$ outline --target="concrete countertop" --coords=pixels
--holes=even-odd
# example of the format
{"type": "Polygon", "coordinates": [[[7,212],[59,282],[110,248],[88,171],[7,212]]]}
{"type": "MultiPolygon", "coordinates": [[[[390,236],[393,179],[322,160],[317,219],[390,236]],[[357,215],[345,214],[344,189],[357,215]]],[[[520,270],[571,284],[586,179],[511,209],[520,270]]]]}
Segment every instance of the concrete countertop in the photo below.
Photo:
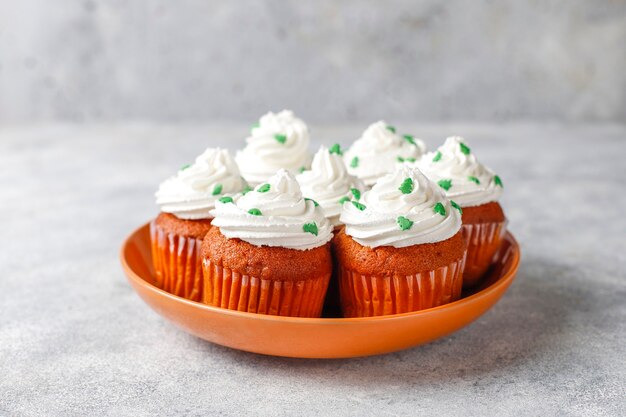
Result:
{"type": "MultiPolygon", "coordinates": [[[[204,342],[175,328],[147,307],[127,284],[117,257],[124,236],[157,213],[152,196],[159,182],[208,146],[241,147],[247,126],[160,126],[139,124],[119,126],[76,126],[0,127],[0,232],[3,241],[0,262],[0,416],[45,416],[264,415],[339,415],[370,416],[404,415],[477,416],[619,416],[626,412],[626,125],[565,126],[545,124],[472,125],[452,124],[408,126],[404,129],[424,138],[431,149],[450,133],[464,134],[480,159],[498,172],[506,185],[503,203],[513,232],[522,245],[522,262],[517,279],[496,307],[465,329],[428,345],[383,356],[345,360],[304,360],[276,358],[241,352],[204,342]]],[[[314,144],[339,142],[346,145],[362,131],[362,125],[327,128],[313,126],[314,144]]]]}

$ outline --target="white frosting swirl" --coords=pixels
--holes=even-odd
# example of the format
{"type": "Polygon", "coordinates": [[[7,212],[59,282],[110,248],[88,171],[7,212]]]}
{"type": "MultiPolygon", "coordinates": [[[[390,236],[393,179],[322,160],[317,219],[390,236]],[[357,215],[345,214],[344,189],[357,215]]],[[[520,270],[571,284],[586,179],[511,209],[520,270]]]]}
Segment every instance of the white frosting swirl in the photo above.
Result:
{"type": "Polygon", "coordinates": [[[339,145],[334,145],[334,153],[330,152],[325,146],[321,146],[318,152],[314,156],[311,170],[305,171],[296,177],[304,196],[314,199],[323,209],[326,216],[334,226],[340,225],[339,216],[345,201],[354,199],[358,200],[365,189],[363,182],[355,177],[348,174],[346,167],[340,155],[339,145]]]}
{"type": "Polygon", "coordinates": [[[465,143],[463,137],[453,136],[446,139],[444,143],[437,151],[425,154],[415,165],[432,180],[439,183],[446,191],[446,195],[462,207],[468,207],[475,206],[498,200],[502,192],[502,182],[491,170],[480,163],[465,143]]]}
{"type": "Polygon", "coordinates": [[[177,174],[161,183],[155,195],[157,205],[159,205],[162,212],[170,213],[181,219],[202,219],[211,218],[210,210],[214,208],[216,200],[228,193],[237,193],[242,191],[246,185],[233,158],[227,150],[218,148],[208,148],[201,155],[197,157],[194,163],[180,169],[177,174]]]}
{"type": "Polygon", "coordinates": [[[281,169],[265,183],[258,186],[254,190],[229,202],[216,202],[216,208],[212,212],[214,218],[211,225],[219,227],[222,234],[228,238],[237,238],[257,246],[271,246],[302,250],[310,249],[324,245],[332,239],[332,227],[329,221],[325,217],[322,209],[315,205],[313,201],[305,199],[295,178],[287,170],[281,169]]]}
{"type": "Polygon", "coordinates": [[[394,128],[382,120],[371,125],[365,130],[360,138],[356,140],[345,154],[344,159],[350,174],[362,179],[367,186],[371,186],[382,176],[394,171],[399,161],[405,159],[414,160],[420,157],[425,151],[425,145],[421,140],[408,135],[403,136],[396,133],[394,128]]]}
{"type": "Polygon", "coordinates": [[[452,206],[440,187],[426,178],[419,170],[403,164],[392,173],[380,179],[371,190],[362,196],[360,209],[358,203],[345,204],[340,219],[346,226],[345,232],[363,246],[373,247],[384,246],[402,247],[443,241],[455,235],[461,227],[461,218],[460,211],[452,206]]]}
{"type": "Polygon", "coordinates": [[[294,173],[303,168],[308,168],[311,158],[308,150],[309,142],[309,133],[306,124],[289,110],[284,110],[278,113],[269,112],[260,118],[259,124],[252,129],[251,136],[246,139],[247,146],[236,154],[236,160],[244,177],[249,183],[256,185],[266,180],[280,168],[284,168],[294,173]]]}

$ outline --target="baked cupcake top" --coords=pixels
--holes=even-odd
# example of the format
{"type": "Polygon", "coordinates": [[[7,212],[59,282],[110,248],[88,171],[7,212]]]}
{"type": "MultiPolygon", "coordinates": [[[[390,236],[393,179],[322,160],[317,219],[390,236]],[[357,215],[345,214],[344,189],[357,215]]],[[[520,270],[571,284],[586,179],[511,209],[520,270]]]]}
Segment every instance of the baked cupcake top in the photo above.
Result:
{"type": "Polygon", "coordinates": [[[216,208],[211,212],[215,217],[212,224],[220,229],[221,233],[228,238],[237,238],[257,246],[271,246],[302,250],[310,249],[324,245],[332,238],[332,227],[321,208],[312,199],[304,198],[295,177],[285,169],[281,169],[264,183],[257,186],[254,190],[233,198],[225,197],[216,203],[216,208]]]}
{"type": "Polygon", "coordinates": [[[500,198],[503,187],[501,179],[492,171],[480,163],[467,145],[462,137],[454,136],[446,139],[443,145],[434,152],[426,153],[415,165],[432,180],[438,183],[441,188],[445,191],[447,196],[463,207],[470,207],[496,201],[500,198]]]}
{"type": "Polygon", "coordinates": [[[340,146],[336,144],[329,149],[322,145],[313,158],[311,170],[305,171],[296,177],[304,196],[314,199],[323,209],[326,216],[334,227],[340,225],[339,218],[343,204],[353,199],[358,201],[365,189],[363,182],[355,177],[348,174],[346,167],[341,157],[342,153],[340,146]]]}
{"type": "Polygon", "coordinates": [[[246,180],[255,185],[265,181],[279,169],[284,168],[294,173],[302,169],[308,168],[310,161],[310,155],[308,150],[309,142],[309,132],[306,124],[289,110],[284,110],[278,113],[270,112],[261,117],[258,123],[251,129],[251,135],[246,140],[247,146],[236,154],[236,160],[246,180]]]}
{"type": "Polygon", "coordinates": [[[345,232],[361,245],[369,247],[390,246],[398,248],[447,240],[458,232],[461,226],[461,210],[459,206],[447,199],[439,186],[428,179],[418,170],[406,165],[401,165],[392,173],[381,178],[370,191],[365,192],[359,202],[354,201],[344,205],[340,220],[346,225],[345,232]]]}
{"type": "Polygon", "coordinates": [[[157,205],[159,205],[162,212],[170,213],[181,219],[191,220],[211,218],[210,210],[214,208],[216,200],[228,193],[239,193],[248,185],[241,176],[237,165],[228,150],[217,148],[209,148],[196,158],[195,162],[181,167],[177,174],[161,183],[155,195],[157,205]]]}
{"type": "Polygon", "coordinates": [[[410,135],[401,135],[396,133],[396,129],[384,121],[379,121],[369,126],[345,153],[344,158],[349,173],[358,177],[368,186],[372,185],[381,177],[393,171],[399,162],[414,161],[420,157],[426,149],[422,141],[410,135]]]}

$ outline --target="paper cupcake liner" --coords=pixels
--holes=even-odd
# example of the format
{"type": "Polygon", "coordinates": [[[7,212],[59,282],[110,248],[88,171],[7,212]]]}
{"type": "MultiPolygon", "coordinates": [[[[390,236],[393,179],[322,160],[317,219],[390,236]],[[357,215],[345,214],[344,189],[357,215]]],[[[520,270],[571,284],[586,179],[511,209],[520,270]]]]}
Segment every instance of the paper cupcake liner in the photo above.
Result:
{"type": "Polygon", "coordinates": [[[449,303],[459,299],[461,295],[464,263],[466,261],[462,258],[450,264],[431,271],[418,272],[412,275],[383,277],[363,275],[355,271],[344,268],[339,269],[339,280],[342,309],[344,317],[366,317],[397,314],[425,309],[449,303]]]}
{"type": "MultiPolygon", "coordinates": [[[[332,252],[333,254],[333,263],[332,274],[329,283],[324,304],[324,311],[331,314],[332,317],[336,316],[340,316],[340,300],[338,278],[338,263],[335,257],[333,248],[332,252]]],[[[331,246],[334,246],[337,233],[340,231],[343,226],[335,227],[334,232],[335,235],[331,241],[331,246]]]]}
{"type": "Polygon", "coordinates": [[[153,221],[150,225],[151,246],[157,286],[170,293],[194,301],[200,301],[202,296],[202,260],[200,251],[202,243],[201,239],[180,236],[172,233],[168,233],[153,221]]]}
{"type": "Polygon", "coordinates": [[[315,279],[296,281],[281,281],[261,279],[240,273],[213,263],[209,259],[205,259],[203,264],[204,276],[204,283],[203,302],[210,305],[228,309],[261,314],[300,317],[320,317],[329,280],[330,275],[315,279]]]}
{"type": "Polygon", "coordinates": [[[467,244],[467,254],[465,268],[463,276],[463,287],[468,288],[474,286],[479,283],[482,276],[486,273],[492,262],[494,256],[499,248],[506,231],[506,221],[498,222],[471,224],[462,224],[462,230],[463,236],[467,244]]]}
{"type": "Polygon", "coordinates": [[[328,313],[330,317],[340,317],[341,306],[340,299],[339,291],[338,274],[336,264],[333,267],[333,271],[329,281],[328,287],[325,298],[324,303],[324,309],[325,314],[328,313]]]}

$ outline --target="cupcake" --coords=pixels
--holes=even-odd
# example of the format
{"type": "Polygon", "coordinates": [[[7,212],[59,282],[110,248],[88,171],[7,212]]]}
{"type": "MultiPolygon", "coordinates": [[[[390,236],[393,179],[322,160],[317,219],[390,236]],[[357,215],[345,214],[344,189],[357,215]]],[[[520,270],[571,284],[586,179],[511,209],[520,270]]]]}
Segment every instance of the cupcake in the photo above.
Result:
{"type": "Polygon", "coordinates": [[[202,295],[202,275],[200,251],[202,240],[211,227],[211,210],[215,207],[215,203],[226,194],[241,192],[246,186],[233,159],[227,150],[209,148],[191,164],[183,166],[176,175],[163,182],[155,195],[161,212],[150,224],[151,246],[157,287],[176,295],[198,302],[202,295]]]}
{"type": "Polygon", "coordinates": [[[399,162],[407,161],[412,162],[419,158],[425,151],[425,146],[422,141],[410,135],[401,135],[396,133],[396,129],[382,120],[371,125],[365,130],[360,138],[356,140],[344,155],[344,160],[348,168],[349,173],[359,178],[370,188],[378,179],[387,174],[394,171],[399,162]]]}
{"type": "Polygon", "coordinates": [[[310,161],[310,155],[308,150],[309,142],[309,133],[306,124],[300,119],[294,116],[293,111],[284,110],[278,113],[270,112],[260,118],[259,122],[251,129],[251,136],[246,139],[247,146],[236,154],[236,160],[245,179],[252,185],[258,185],[274,174],[279,169],[284,168],[295,174],[309,167],[310,161]]]}
{"type": "Polygon", "coordinates": [[[206,236],[202,247],[204,286],[203,302],[211,305],[234,310],[264,314],[304,317],[319,317],[332,270],[330,243],[332,236],[332,227],[321,208],[312,201],[303,197],[299,186],[293,175],[282,168],[272,177],[245,195],[217,202],[214,211],[213,227],[206,236]]]}
{"type": "Polygon", "coordinates": [[[465,243],[461,233],[461,213],[445,196],[442,190],[419,171],[406,165],[401,165],[392,173],[380,179],[370,191],[365,192],[360,201],[344,205],[340,219],[346,227],[337,234],[333,248],[338,267],[342,310],[345,317],[366,317],[404,313],[439,306],[459,299],[461,294],[465,253],[465,243]]]}
{"type": "Polygon", "coordinates": [[[341,157],[342,153],[340,146],[336,144],[329,149],[322,145],[314,157],[311,169],[303,172],[296,177],[304,196],[312,199],[322,207],[326,216],[335,228],[341,225],[339,218],[343,203],[354,199],[358,201],[365,189],[363,182],[357,178],[348,174],[346,167],[341,157]]]}
{"type": "MultiPolygon", "coordinates": [[[[322,207],[326,216],[334,227],[334,232],[338,233],[343,224],[339,220],[343,204],[352,200],[359,201],[362,194],[365,190],[365,186],[361,180],[349,174],[343,161],[340,145],[336,144],[329,149],[323,146],[314,156],[311,170],[305,171],[296,177],[304,196],[311,198],[322,207]]],[[[329,284],[325,304],[327,311],[338,312],[340,307],[337,274],[335,268],[329,284]]]]}
{"type": "Polygon", "coordinates": [[[463,224],[462,229],[468,245],[467,256],[464,274],[464,288],[471,287],[479,283],[481,278],[488,269],[505,233],[506,227],[506,220],[502,208],[498,202],[503,188],[501,179],[492,171],[480,163],[461,137],[456,136],[447,138],[445,142],[437,151],[426,154],[415,165],[432,180],[438,183],[441,189],[445,191],[447,196],[462,208],[463,212],[462,218],[463,224]]]}

